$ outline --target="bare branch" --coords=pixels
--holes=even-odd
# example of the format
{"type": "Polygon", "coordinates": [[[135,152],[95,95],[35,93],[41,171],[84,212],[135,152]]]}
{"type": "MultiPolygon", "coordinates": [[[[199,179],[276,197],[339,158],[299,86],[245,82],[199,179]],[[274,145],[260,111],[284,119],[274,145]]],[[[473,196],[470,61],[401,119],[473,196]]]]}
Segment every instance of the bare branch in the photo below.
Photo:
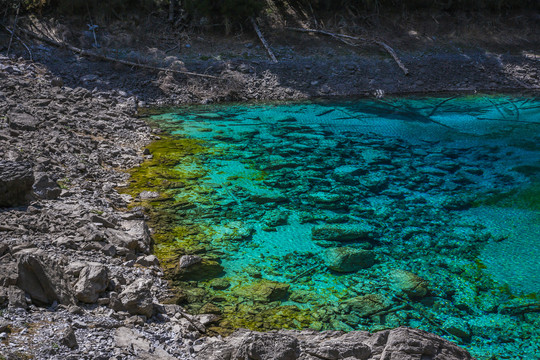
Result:
{"type": "Polygon", "coordinates": [[[251,16],[250,20],[261,42],[265,48],[268,54],[272,61],[277,63],[278,61],[265,39],[260,30],[254,18],[252,17],[251,16]]]}
{"type": "Polygon", "coordinates": [[[409,71],[399,58],[393,49],[389,45],[382,41],[375,39],[370,39],[342,34],[335,33],[324,30],[296,28],[292,27],[287,27],[286,29],[299,32],[310,33],[316,33],[325,35],[329,36],[346,44],[350,46],[360,46],[352,41],[357,41],[376,44],[381,47],[392,56],[392,57],[404,73],[405,75],[409,75],[409,71]]]}
{"type": "Polygon", "coordinates": [[[25,47],[29,54],[30,60],[33,61],[33,55],[29,47],[23,42],[21,38],[14,34],[14,30],[11,30],[6,26],[2,24],[2,27],[8,32],[25,47]]]}
{"type": "Polygon", "coordinates": [[[222,78],[210,75],[191,72],[171,69],[136,63],[134,62],[118,59],[104,55],[99,54],[78,48],[65,42],[59,42],[39,35],[24,29],[20,29],[20,31],[36,39],[56,47],[62,48],[66,48],[83,56],[106,61],[114,62],[129,66],[147,69],[157,71],[161,71],[182,74],[184,75],[200,77],[212,79],[220,79],[222,78]]]}

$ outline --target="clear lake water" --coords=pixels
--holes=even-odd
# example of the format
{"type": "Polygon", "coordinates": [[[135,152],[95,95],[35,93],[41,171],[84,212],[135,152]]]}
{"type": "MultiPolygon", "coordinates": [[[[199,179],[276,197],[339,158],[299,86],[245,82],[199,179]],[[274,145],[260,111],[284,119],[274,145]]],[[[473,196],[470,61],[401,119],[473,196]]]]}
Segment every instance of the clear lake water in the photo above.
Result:
{"type": "Polygon", "coordinates": [[[173,284],[179,288],[179,302],[191,312],[216,313],[215,332],[242,327],[260,330],[300,328],[377,331],[404,325],[433,332],[465,347],[479,359],[540,359],[540,133],[540,98],[532,96],[500,95],[334,100],[295,103],[206,105],[169,109],[149,119],[164,132],[151,150],[150,162],[141,166],[134,178],[134,198],[144,190],[159,193],[162,199],[138,199],[154,209],[154,227],[158,227],[155,248],[173,284]],[[193,271],[178,266],[178,260],[187,254],[200,258],[193,271]],[[167,151],[176,151],[176,157],[167,158],[167,151]],[[160,141],[169,141],[161,148],[160,141]]]}

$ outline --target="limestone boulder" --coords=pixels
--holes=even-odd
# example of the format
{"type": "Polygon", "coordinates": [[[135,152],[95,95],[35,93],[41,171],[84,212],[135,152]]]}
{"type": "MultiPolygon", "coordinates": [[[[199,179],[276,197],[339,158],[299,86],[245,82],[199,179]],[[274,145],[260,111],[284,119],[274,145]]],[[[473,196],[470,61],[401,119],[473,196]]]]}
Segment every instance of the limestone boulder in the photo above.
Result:
{"type": "Polygon", "coordinates": [[[180,280],[201,280],[214,278],[222,274],[224,268],[218,261],[209,259],[204,259],[196,255],[183,255],[180,259],[175,271],[176,278],[180,280]]]}
{"type": "Polygon", "coordinates": [[[354,331],[347,333],[336,331],[325,331],[321,332],[310,330],[297,331],[285,330],[263,333],[241,329],[226,338],[206,338],[204,346],[199,347],[193,357],[197,360],[248,359],[267,360],[313,360],[317,359],[334,360],[371,360],[375,359],[382,360],[472,360],[473,358],[467,351],[440,337],[421,330],[401,327],[395,329],[381,331],[373,334],[363,331],[354,331]]]}
{"type": "Polygon", "coordinates": [[[80,301],[86,303],[94,303],[98,300],[99,296],[107,287],[109,283],[109,272],[107,267],[98,263],[88,263],[80,272],[79,278],[74,287],[74,296],[80,301]]]}
{"type": "Polygon", "coordinates": [[[33,248],[29,248],[16,253],[15,258],[17,262],[17,277],[16,286],[24,291],[30,298],[35,305],[42,306],[49,306],[55,301],[62,304],[69,304],[73,302],[73,298],[71,294],[71,289],[67,280],[64,275],[65,263],[60,259],[52,259],[47,254],[40,250],[33,248]]]}
{"type": "Polygon", "coordinates": [[[152,284],[151,280],[141,278],[136,280],[121,292],[118,297],[124,309],[134,315],[143,315],[149,317],[151,317],[153,313],[153,297],[151,291],[152,284]]]}
{"type": "Polygon", "coordinates": [[[8,114],[8,121],[10,128],[17,130],[32,131],[36,130],[39,125],[39,119],[30,114],[23,112],[19,112],[15,111],[8,114]]]}
{"type": "Polygon", "coordinates": [[[196,355],[196,359],[201,360],[236,359],[280,360],[295,360],[300,358],[301,351],[298,339],[290,334],[275,332],[262,333],[241,329],[227,337],[225,341],[219,340],[212,343],[196,355]]]}
{"type": "Polygon", "coordinates": [[[143,220],[124,220],[119,223],[119,229],[115,229],[109,228],[105,230],[104,237],[112,244],[118,248],[125,248],[130,250],[135,253],[150,254],[152,250],[152,241],[149,228],[143,220]]]}
{"type": "Polygon", "coordinates": [[[450,342],[438,336],[422,330],[402,327],[387,331],[388,336],[381,353],[380,360],[392,360],[394,359],[407,360],[430,359],[435,360],[466,360],[473,359],[471,355],[465,350],[450,342]]]}
{"type": "Polygon", "coordinates": [[[54,180],[47,174],[42,173],[36,175],[36,180],[32,188],[34,193],[38,198],[43,199],[49,199],[49,200],[58,198],[60,195],[62,190],[54,180]]]}

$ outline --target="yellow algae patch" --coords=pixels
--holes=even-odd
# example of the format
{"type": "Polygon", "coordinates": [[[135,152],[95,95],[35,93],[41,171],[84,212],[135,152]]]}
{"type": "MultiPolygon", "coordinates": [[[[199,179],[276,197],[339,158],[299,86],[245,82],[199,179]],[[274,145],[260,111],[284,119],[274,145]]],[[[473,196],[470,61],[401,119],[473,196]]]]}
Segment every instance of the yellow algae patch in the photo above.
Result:
{"type": "Polygon", "coordinates": [[[164,136],[159,140],[152,143],[147,147],[152,157],[130,171],[131,177],[129,186],[124,192],[129,194],[136,198],[144,191],[155,191],[166,197],[164,194],[169,189],[174,188],[187,180],[202,176],[204,171],[200,170],[197,177],[192,171],[184,171],[177,165],[188,163],[192,163],[196,161],[195,156],[204,153],[207,149],[197,140],[185,138],[178,138],[170,136],[164,136]]]}
{"type": "Polygon", "coordinates": [[[160,260],[165,271],[169,272],[173,270],[179,257],[185,254],[193,253],[203,250],[208,240],[207,231],[201,224],[177,226],[180,217],[185,217],[185,212],[196,208],[198,204],[208,203],[208,198],[211,191],[201,188],[197,183],[197,179],[206,174],[201,156],[209,152],[208,145],[199,140],[167,135],[147,146],[152,157],[130,171],[131,176],[129,186],[119,191],[130,194],[135,200],[130,206],[142,205],[150,214],[150,224],[154,231],[153,237],[155,245],[154,250],[156,255],[160,260]]]}
{"type": "Polygon", "coordinates": [[[221,328],[245,328],[253,330],[264,331],[271,329],[294,329],[309,328],[315,321],[310,310],[305,309],[301,309],[293,305],[284,305],[272,307],[254,304],[239,304],[236,306],[226,307],[222,313],[223,319],[220,323],[221,328]]]}

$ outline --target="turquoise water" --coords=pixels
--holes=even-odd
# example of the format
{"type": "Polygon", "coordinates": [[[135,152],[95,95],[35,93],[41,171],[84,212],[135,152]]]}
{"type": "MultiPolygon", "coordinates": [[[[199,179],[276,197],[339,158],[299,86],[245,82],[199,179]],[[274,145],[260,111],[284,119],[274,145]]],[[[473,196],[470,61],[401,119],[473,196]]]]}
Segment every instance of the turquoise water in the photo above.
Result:
{"type": "Polygon", "coordinates": [[[187,308],[195,312],[211,309],[223,317],[222,327],[245,326],[260,329],[279,327],[376,331],[403,325],[429,330],[462,345],[480,359],[531,359],[540,357],[540,98],[493,95],[439,98],[410,98],[282,104],[224,105],[185,108],[152,117],[155,124],[178,137],[196,140],[205,150],[178,163],[174,169],[183,176],[184,184],[173,190],[175,201],[192,204],[188,209],[174,210],[175,225],[190,231],[176,238],[179,255],[192,254],[220,263],[224,271],[195,282],[184,278],[176,284],[186,289],[187,308]]]}

